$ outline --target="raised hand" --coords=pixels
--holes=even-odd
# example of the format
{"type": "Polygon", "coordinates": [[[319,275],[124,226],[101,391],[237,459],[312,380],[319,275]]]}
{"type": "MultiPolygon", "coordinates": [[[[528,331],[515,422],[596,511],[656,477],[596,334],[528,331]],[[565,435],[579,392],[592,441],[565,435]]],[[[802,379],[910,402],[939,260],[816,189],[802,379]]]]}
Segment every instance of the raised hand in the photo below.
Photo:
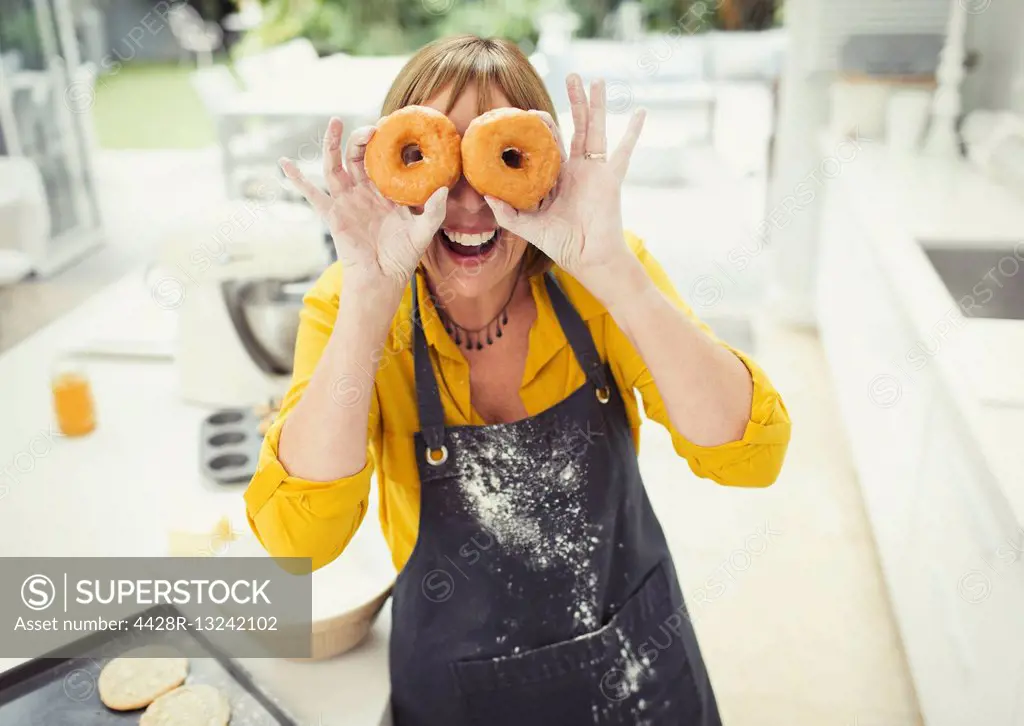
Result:
{"type": "Polygon", "coordinates": [[[438,189],[425,204],[422,214],[414,214],[410,209],[387,200],[378,192],[366,175],[363,163],[366,147],[376,127],[362,127],[351,133],[345,152],[345,164],[342,163],[341,141],[343,125],[339,118],[331,118],[323,142],[323,172],[327,187],[326,193],[309,181],[291,160],[282,158],[280,164],[285,175],[322,218],[329,228],[343,272],[344,284],[358,284],[369,290],[384,290],[396,293],[404,288],[445,217],[448,188],[438,189]]]}
{"type": "MultiPolygon", "coordinates": [[[[611,155],[607,154],[605,84],[601,79],[592,83],[589,104],[580,76],[573,74],[566,81],[574,125],[568,158],[563,154],[563,165],[557,185],[536,211],[517,211],[506,203],[492,197],[486,198],[498,223],[537,247],[607,304],[617,293],[617,270],[635,260],[624,239],[621,209],[621,187],[645,118],[644,110],[637,110],[630,120],[625,136],[611,155]]],[[[549,114],[533,111],[543,117],[561,143],[559,130],[549,114]]]]}

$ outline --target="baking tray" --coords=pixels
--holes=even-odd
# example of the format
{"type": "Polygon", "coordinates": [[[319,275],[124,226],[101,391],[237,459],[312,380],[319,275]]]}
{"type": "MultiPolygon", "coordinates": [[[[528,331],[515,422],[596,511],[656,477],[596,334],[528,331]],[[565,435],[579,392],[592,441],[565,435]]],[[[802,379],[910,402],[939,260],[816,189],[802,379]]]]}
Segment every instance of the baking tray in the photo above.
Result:
{"type": "Polygon", "coordinates": [[[221,484],[234,484],[248,482],[256,472],[263,436],[259,431],[260,417],[251,409],[235,408],[219,410],[205,418],[201,424],[200,441],[200,464],[203,474],[212,481],[221,484]]]}
{"type": "MultiPolygon", "coordinates": [[[[85,637],[77,643],[82,656],[71,658],[45,656],[31,660],[0,675],[0,726],[97,726],[137,724],[143,710],[120,712],[107,709],[100,701],[96,685],[100,670],[105,663],[128,650],[149,644],[174,647],[186,640],[193,641],[188,652],[195,652],[197,644],[209,657],[190,657],[186,683],[204,683],[217,687],[231,703],[231,726],[300,726],[280,704],[257,685],[248,672],[200,633],[193,631],[177,631],[157,633],[128,630],[99,632],[85,637]]],[[[139,613],[143,617],[175,617],[183,614],[171,605],[160,605],[139,613]]]]}

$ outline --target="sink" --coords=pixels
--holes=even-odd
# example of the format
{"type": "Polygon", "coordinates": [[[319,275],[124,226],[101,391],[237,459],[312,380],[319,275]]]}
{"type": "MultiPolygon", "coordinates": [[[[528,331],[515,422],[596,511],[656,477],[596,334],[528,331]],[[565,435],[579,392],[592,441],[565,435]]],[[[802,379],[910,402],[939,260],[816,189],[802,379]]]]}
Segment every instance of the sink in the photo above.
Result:
{"type": "Polygon", "coordinates": [[[923,243],[922,248],[939,277],[966,317],[996,319],[1024,320],[1024,246],[1019,245],[1015,248],[1006,246],[961,246],[951,245],[933,246],[923,243]]]}

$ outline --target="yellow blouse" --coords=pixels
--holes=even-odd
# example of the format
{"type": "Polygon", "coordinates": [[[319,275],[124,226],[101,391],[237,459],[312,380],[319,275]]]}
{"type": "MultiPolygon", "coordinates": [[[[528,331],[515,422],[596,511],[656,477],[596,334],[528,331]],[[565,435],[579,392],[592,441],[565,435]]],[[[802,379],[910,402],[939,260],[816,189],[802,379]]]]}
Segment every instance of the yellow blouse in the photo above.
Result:
{"type": "MultiPolygon", "coordinates": [[[[280,413],[264,439],[258,470],[244,493],[249,523],[260,542],[273,556],[311,557],[314,569],[329,563],[341,553],[361,523],[367,507],[372,473],[376,471],[380,501],[378,517],[398,571],[409,558],[417,537],[420,494],[413,435],[419,430],[414,381],[411,327],[411,287],[407,287],[392,324],[377,370],[369,423],[369,448],[366,465],[359,473],[335,481],[317,482],[290,476],[276,456],[282,425],[302,394],[325,348],[338,312],[341,270],[337,263],[328,268],[305,298],[297,341],[292,385],[283,401],[280,413]]],[[[745,354],[730,348],[750,370],[754,386],[751,413],[742,439],[712,447],[695,446],[673,429],[654,380],[638,353],[604,307],[573,278],[556,267],[556,279],[587,324],[602,358],[608,362],[625,401],[634,440],[639,448],[640,416],[634,390],[639,392],[647,416],[670,430],[675,451],[686,460],[695,474],[729,486],[763,487],[772,484],[778,476],[790,437],[790,422],[785,406],[763,371],[745,354]]],[[[538,315],[529,333],[529,348],[519,396],[531,417],[561,401],[582,384],[586,377],[577,363],[558,322],[540,275],[530,281],[538,315]]],[[[429,301],[420,296],[421,314],[448,426],[484,424],[470,403],[469,365],[436,316],[427,313],[429,301]]],[[[673,288],[662,268],[634,235],[626,238],[657,287],[693,320],[697,318],[673,288]]],[[[698,322],[704,331],[713,336],[709,326],[698,322]]]]}

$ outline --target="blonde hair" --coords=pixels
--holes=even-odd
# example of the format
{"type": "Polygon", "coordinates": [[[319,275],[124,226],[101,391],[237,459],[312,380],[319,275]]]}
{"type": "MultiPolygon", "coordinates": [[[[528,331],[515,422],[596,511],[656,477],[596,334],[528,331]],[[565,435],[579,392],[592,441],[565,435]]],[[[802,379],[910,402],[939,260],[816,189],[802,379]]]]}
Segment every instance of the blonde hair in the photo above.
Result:
{"type": "MultiPolygon", "coordinates": [[[[557,121],[554,105],[542,80],[523,52],[511,41],[498,38],[483,38],[472,35],[463,35],[433,41],[416,52],[399,73],[388,92],[380,113],[385,116],[404,106],[423,104],[450,86],[451,92],[445,113],[449,113],[466,87],[474,83],[478,92],[478,114],[490,109],[494,88],[506,97],[512,106],[525,110],[535,109],[547,112],[557,121]]],[[[523,268],[527,276],[544,273],[553,265],[552,261],[532,244],[524,252],[523,268]]]]}

